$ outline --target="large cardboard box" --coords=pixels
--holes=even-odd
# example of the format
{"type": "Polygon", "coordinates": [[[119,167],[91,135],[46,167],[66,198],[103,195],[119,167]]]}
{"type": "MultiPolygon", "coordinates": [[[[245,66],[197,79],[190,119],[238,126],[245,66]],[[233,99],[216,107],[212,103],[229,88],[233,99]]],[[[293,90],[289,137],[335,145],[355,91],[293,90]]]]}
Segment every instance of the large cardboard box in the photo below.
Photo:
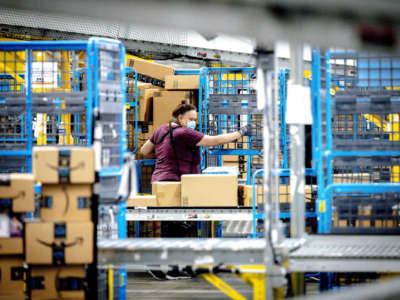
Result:
{"type": "Polygon", "coordinates": [[[40,202],[40,217],[42,221],[55,221],[59,222],[80,221],[91,221],[91,207],[92,186],[88,184],[78,184],[74,185],[70,184],[68,185],[64,184],[62,185],[43,185],[40,202]]]}
{"type": "Polygon", "coordinates": [[[94,159],[94,153],[93,149],[85,147],[58,147],[51,146],[47,147],[35,147],[33,154],[33,172],[35,179],[43,184],[70,183],[93,183],[95,178],[94,159]]]}
{"type": "Polygon", "coordinates": [[[203,174],[199,175],[184,175],[181,177],[182,183],[182,206],[187,207],[230,207],[238,205],[238,192],[237,176],[229,175],[214,175],[203,174]]]}
{"type": "Polygon", "coordinates": [[[165,79],[165,89],[170,90],[194,90],[199,89],[199,75],[167,75],[165,79]]]}
{"type": "Polygon", "coordinates": [[[146,76],[164,81],[166,76],[169,75],[173,75],[175,72],[174,68],[155,63],[138,59],[133,58],[128,60],[128,66],[134,68],[138,74],[141,74],[146,76]]]}
{"type": "Polygon", "coordinates": [[[153,88],[143,88],[145,89],[141,89],[140,94],[138,98],[138,107],[139,105],[138,114],[138,121],[149,122],[153,121],[153,99],[154,93],[159,91],[159,89],[153,88]]]}
{"type": "Polygon", "coordinates": [[[85,284],[85,266],[64,266],[54,267],[34,266],[31,270],[30,283],[32,287],[30,292],[32,300],[69,299],[85,299],[85,294],[84,290],[85,284]],[[71,287],[71,283],[75,283],[77,284],[71,287]]]}
{"type": "Polygon", "coordinates": [[[154,117],[153,124],[155,128],[157,128],[162,125],[168,123],[172,118],[172,113],[175,108],[184,100],[190,103],[191,96],[191,92],[171,91],[165,91],[161,92],[155,92],[153,95],[153,119],[154,117]]]}
{"type": "Polygon", "coordinates": [[[127,201],[127,206],[130,207],[155,207],[159,206],[157,200],[156,196],[152,195],[147,195],[143,196],[139,195],[135,195],[137,196],[129,197],[127,201]]]}
{"type": "Polygon", "coordinates": [[[24,294],[24,279],[23,256],[5,256],[0,258],[0,295],[7,295],[10,297],[7,299],[15,299],[11,296],[15,296],[18,300],[20,296],[24,294]]]}
{"type": "Polygon", "coordinates": [[[25,246],[26,262],[29,264],[60,264],[65,262],[65,264],[83,264],[92,263],[93,257],[93,244],[94,230],[92,222],[81,222],[59,223],[45,222],[35,223],[26,223],[25,238],[25,246]]]}
{"type": "Polygon", "coordinates": [[[11,238],[0,238],[0,255],[16,255],[23,254],[23,238],[17,237],[13,237],[11,238]]]}
{"type": "Polygon", "coordinates": [[[152,194],[156,196],[158,204],[161,207],[177,207],[181,206],[181,182],[168,182],[164,181],[162,182],[154,182],[152,185],[152,194]]]}
{"type": "Polygon", "coordinates": [[[0,174],[0,199],[12,199],[12,211],[16,213],[20,213],[27,212],[35,210],[35,195],[34,178],[32,174],[26,174],[14,173],[10,174],[0,174]]]}

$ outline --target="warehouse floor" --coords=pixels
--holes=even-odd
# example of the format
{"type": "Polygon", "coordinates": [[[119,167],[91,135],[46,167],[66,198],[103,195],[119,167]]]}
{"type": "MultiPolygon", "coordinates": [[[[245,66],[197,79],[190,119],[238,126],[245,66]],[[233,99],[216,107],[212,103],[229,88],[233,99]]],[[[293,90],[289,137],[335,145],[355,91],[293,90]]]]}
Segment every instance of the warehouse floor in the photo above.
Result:
{"type": "MultiPolygon", "coordinates": [[[[163,281],[157,280],[145,273],[129,273],[127,291],[127,300],[140,299],[149,299],[153,300],[158,299],[178,299],[176,300],[185,299],[231,299],[218,290],[201,277],[185,280],[167,280],[163,281]]],[[[252,291],[250,287],[240,279],[238,277],[228,274],[221,274],[218,276],[248,299],[252,299],[252,291]]],[[[307,295],[318,294],[318,283],[307,283],[307,295]]]]}

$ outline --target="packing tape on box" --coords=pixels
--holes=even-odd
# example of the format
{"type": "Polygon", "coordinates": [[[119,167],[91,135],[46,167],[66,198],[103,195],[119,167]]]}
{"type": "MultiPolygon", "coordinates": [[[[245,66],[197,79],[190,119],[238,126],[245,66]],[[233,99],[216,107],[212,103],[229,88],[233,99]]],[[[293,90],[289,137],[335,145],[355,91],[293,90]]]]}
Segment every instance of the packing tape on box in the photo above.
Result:
{"type": "MultiPolygon", "coordinates": [[[[79,197],[75,200],[77,200],[77,208],[80,209],[85,209],[90,207],[91,203],[91,198],[89,197],[79,197]]],[[[41,196],[40,201],[40,208],[51,208],[53,205],[54,201],[53,196],[41,196]]],[[[63,215],[66,215],[68,211],[70,203],[70,198],[68,193],[66,190],[65,186],[62,186],[62,190],[65,196],[66,201],[65,202],[65,207],[63,215]]]]}
{"type": "MultiPolygon", "coordinates": [[[[59,278],[59,274],[56,277],[56,287],[58,291],[73,291],[84,290],[86,285],[85,280],[84,278],[75,277],[59,278]]],[[[30,286],[31,290],[42,290],[46,289],[45,285],[44,284],[45,279],[44,276],[34,276],[32,277],[31,278],[31,284],[30,286]]]]}
{"type": "Polygon", "coordinates": [[[58,155],[58,166],[54,166],[47,163],[47,166],[52,169],[57,171],[58,172],[59,182],[62,183],[69,183],[70,181],[70,173],[75,170],[80,169],[85,167],[85,163],[83,161],[74,166],[71,166],[71,150],[61,149],[60,148],[58,155]]]}
{"type": "MultiPolygon", "coordinates": [[[[52,252],[53,264],[65,264],[65,248],[74,246],[78,244],[82,244],[83,242],[83,238],[81,237],[76,237],[75,241],[69,243],[65,243],[64,241],[48,243],[37,238],[37,242],[45,246],[52,248],[52,252]]],[[[66,238],[66,224],[64,223],[58,223],[54,224],[54,237],[58,239],[59,238],[66,238]]]]}

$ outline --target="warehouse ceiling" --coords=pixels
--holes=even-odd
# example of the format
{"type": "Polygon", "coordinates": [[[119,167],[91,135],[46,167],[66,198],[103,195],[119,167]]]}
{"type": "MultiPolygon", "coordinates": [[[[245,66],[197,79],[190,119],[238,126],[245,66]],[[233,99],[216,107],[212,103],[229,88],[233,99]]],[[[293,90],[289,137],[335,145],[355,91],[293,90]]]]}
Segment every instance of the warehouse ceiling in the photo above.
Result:
{"type": "Polygon", "coordinates": [[[129,24],[119,23],[81,16],[72,16],[53,13],[47,13],[9,8],[0,8],[0,32],[3,37],[39,38],[50,39],[86,39],[90,36],[102,36],[122,40],[130,53],[141,57],[160,60],[171,59],[178,61],[201,64],[210,63],[230,63],[246,65],[254,64],[253,54],[256,42],[248,38],[218,34],[206,37],[194,31],[184,30],[178,30],[174,28],[164,28],[146,25],[129,24]]]}
{"type": "MultiPolygon", "coordinates": [[[[271,41],[280,40],[300,41],[325,47],[337,46],[357,49],[367,47],[399,50],[399,42],[400,8],[399,2],[395,0],[365,0],[361,2],[356,0],[326,0],[322,1],[312,0],[217,0],[213,1],[199,0],[184,1],[172,0],[138,0],[134,1],[120,0],[109,1],[103,0],[68,0],[27,0],[21,1],[1,0],[2,7],[13,8],[30,12],[36,12],[78,17],[88,17],[99,20],[128,25],[133,24],[160,26],[164,28],[175,28],[186,31],[195,30],[208,37],[220,32],[254,38],[265,47],[270,47],[271,41]]],[[[113,26],[110,30],[117,30],[113,26]]]]}

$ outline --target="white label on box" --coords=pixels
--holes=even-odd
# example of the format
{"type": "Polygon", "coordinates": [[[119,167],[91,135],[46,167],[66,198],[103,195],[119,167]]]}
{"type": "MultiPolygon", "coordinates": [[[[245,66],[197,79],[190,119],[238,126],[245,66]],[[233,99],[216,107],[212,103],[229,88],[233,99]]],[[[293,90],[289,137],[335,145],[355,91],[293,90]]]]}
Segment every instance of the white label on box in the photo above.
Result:
{"type": "Polygon", "coordinates": [[[0,238],[9,238],[10,236],[10,222],[9,218],[7,214],[0,214],[0,238]]]}
{"type": "Polygon", "coordinates": [[[308,124],[312,124],[311,98],[310,87],[305,87],[301,85],[292,85],[294,84],[288,86],[287,104],[286,121],[289,124],[301,124],[305,125],[308,124]]]}

